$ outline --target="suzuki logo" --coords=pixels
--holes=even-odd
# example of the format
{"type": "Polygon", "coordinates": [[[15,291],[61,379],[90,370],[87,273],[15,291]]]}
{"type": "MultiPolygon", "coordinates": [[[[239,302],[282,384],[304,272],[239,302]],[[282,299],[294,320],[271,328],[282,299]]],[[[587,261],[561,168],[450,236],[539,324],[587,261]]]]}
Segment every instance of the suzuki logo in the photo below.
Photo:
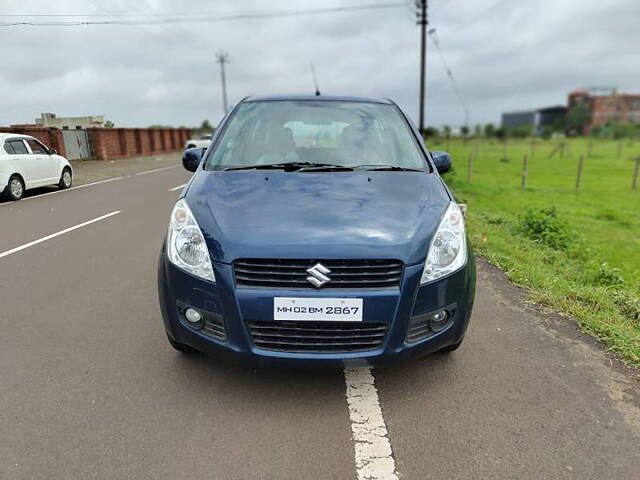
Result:
{"type": "Polygon", "coordinates": [[[311,267],[306,270],[310,275],[305,279],[317,288],[319,288],[332,280],[326,275],[332,271],[320,263],[318,263],[312,267],[311,267]]]}

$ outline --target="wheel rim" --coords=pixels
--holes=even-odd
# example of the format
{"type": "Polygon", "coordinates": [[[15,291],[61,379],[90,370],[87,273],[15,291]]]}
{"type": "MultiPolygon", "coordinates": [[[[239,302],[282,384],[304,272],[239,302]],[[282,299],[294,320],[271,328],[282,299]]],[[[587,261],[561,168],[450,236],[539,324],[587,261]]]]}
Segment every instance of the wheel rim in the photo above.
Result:
{"type": "Polygon", "coordinates": [[[11,181],[10,188],[13,197],[18,198],[22,196],[23,190],[22,184],[19,179],[14,179],[11,181]]]}
{"type": "Polygon", "coordinates": [[[65,171],[63,174],[63,184],[67,187],[69,187],[71,184],[71,175],[69,171],[65,171]]]}

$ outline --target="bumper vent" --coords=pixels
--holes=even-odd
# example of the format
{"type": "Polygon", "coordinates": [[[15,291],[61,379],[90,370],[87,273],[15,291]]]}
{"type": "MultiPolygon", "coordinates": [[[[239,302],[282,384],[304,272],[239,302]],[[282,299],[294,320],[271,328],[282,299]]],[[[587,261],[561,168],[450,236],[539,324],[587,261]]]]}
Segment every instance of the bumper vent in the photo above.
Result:
{"type": "Polygon", "coordinates": [[[259,348],[278,351],[291,352],[338,353],[372,350],[378,348],[382,343],[387,330],[387,324],[373,324],[334,322],[298,322],[271,321],[267,322],[250,322],[249,326],[254,345],[259,348]]]}
{"type": "Polygon", "coordinates": [[[201,332],[213,338],[220,340],[226,340],[226,334],[223,317],[219,315],[210,312],[206,312],[204,316],[204,324],[201,332]]]}
{"type": "Polygon", "coordinates": [[[389,288],[398,287],[402,278],[403,266],[402,262],[395,260],[312,260],[270,259],[242,259],[234,262],[234,267],[236,282],[238,287],[252,288],[261,287],[283,289],[316,289],[307,279],[311,274],[306,270],[320,263],[330,271],[327,275],[329,281],[320,288],[389,288]]]}

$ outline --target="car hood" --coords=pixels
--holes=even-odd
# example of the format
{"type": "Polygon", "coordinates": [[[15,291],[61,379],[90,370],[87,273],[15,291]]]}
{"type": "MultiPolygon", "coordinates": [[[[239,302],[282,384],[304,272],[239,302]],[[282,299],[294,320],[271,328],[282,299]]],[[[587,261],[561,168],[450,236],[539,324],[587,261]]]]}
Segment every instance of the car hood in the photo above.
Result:
{"type": "Polygon", "coordinates": [[[199,171],[191,181],[186,193],[186,200],[202,230],[214,261],[229,263],[239,258],[370,259],[398,259],[409,265],[424,261],[429,243],[450,200],[447,192],[437,175],[420,172],[354,172],[314,173],[247,171],[199,171]]]}

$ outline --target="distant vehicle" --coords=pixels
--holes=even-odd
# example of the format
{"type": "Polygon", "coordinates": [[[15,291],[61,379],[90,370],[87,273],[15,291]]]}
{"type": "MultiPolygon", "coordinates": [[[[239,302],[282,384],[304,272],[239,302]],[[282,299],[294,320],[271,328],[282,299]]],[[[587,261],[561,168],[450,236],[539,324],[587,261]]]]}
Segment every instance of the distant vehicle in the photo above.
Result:
{"type": "Polygon", "coordinates": [[[461,345],[471,316],[475,287],[475,259],[465,232],[463,212],[440,176],[452,166],[448,153],[429,151],[409,118],[390,100],[337,97],[296,97],[245,98],[223,121],[215,143],[207,149],[187,149],[182,164],[194,174],[175,205],[159,263],[158,282],[161,308],[169,343],[179,351],[226,355],[260,365],[284,362],[342,365],[342,361],[364,360],[375,364],[412,355],[454,351],[461,345]]]}
{"type": "Polygon", "coordinates": [[[0,133],[0,194],[12,200],[21,200],[26,190],[49,185],[57,185],[61,189],[68,189],[72,186],[73,170],[67,159],[57,154],[56,150],[46,146],[38,140],[30,136],[5,133],[0,133]]]}
{"type": "Polygon", "coordinates": [[[185,149],[194,148],[207,148],[210,144],[212,136],[210,133],[206,135],[201,135],[199,139],[193,138],[188,140],[185,144],[185,149]]]}

